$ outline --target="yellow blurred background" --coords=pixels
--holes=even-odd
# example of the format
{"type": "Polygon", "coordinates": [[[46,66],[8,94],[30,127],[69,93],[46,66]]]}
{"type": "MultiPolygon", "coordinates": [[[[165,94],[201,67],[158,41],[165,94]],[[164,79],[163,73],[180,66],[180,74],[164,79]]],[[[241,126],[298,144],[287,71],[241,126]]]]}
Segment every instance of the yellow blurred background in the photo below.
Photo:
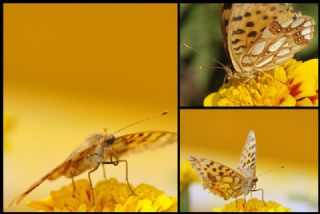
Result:
{"type": "MultiPolygon", "coordinates": [[[[4,176],[4,204],[22,192],[34,182],[63,161],[74,148],[83,143],[86,138],[95,133],[100,133],[107,127],[109,132],[113,132],[131,123],[166,109],[170,110],[168,116],[158,118],[122,131],[120,135],[138,131],[157,130],[177,131],[177,5],[171,4],[4,4],[4,111],[12,128],[5,131],[4,176]]],[[[172,196],[177,196],[177,145],[171,145],[160,149],[129,156],[129,181],[135,185],[146,183],[153,185],[172,196]]],[[[71,180],[61,178],[55,181],[43,183],[18,205],[9,210],[32,211],[24,203],[29,200],[36,200],[47,196],[51,190],[58,189],[63,185],[69,184],[71,180]]],[[[125,181],[125,166],[115,167],[107,166],[107,177],[115,177],[121,181],[125,181]]],[[[93,174],[93,183],[103,179],[102,168],[93,174]]],[[[75,179],[87,178],[86,172],[75,179]]]]}
{"type": "MultiPolygon", "coordinates": [[[[260,109],[238,110],[223,109],[225,110],[211,109],[209,110],[181,110],[180,119],[180,142],[181,154],[180,158],[181,162],[186,161],[187,156],[191,155],[201,157],[222,163],[230,167],[235,169],[240,158],[241,152],[246,140],[249,130],[255,131],[257,146],[257,175],[269,170],[282,166],[286,168],[258,177],[257,188],[264,188],[264,196],[266,200],[273,200],[281,203],[286,207],[290,207],[294,211],[318,211],[318,113],[316,109],[302,110],[303,109],[290,110],[280,109],[266,110],[260,109]]],[[[199,184],[195,184],[190,187],[191,207],[191,211],[210,211],[214,208],[223,206],[226,202],[222,199],[212,194],[205,190],[199,184]]],[[[261,199],[261,192],[253,193],[255,197],[261,199]]]]}

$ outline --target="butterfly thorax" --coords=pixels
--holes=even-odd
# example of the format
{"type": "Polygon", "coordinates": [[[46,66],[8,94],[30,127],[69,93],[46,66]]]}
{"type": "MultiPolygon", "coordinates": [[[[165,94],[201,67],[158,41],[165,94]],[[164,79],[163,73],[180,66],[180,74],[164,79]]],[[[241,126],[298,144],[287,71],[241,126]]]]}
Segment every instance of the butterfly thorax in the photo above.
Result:
{"type": "MultiPolygon", "coordinates": [[[[78,157],[76,161],[71,161],[70,164],[63,173],[66,177],[73,177],[79,175],[88,170],[97,167],[102,161],[105,153],[109,150],[111,145],[115,142],[115,138],[114,135],[94,135],[91,140],[94,139],[93,141],[88,141],[79,148],[83,148],[92,146],[92,142],[96,141],[96,145],[95,149],[82,155],[80,159],[78,157]]],[[[76,148],[76,150],[70,154],[69,158],[73,159],[73,157],[76,157],[78,152],[76,148]]]]}

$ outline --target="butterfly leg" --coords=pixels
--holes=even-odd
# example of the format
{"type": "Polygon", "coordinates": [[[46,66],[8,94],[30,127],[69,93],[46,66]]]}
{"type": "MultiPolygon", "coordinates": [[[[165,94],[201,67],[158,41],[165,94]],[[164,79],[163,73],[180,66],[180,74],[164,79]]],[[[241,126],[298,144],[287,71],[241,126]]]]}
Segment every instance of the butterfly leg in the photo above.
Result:
{"type": "Polygon", "coordinates": [[[88,172],[88,175],[90,186],[92,193],[92,200],[93,198],[92,203],[92,207],[94,204],[94,190],[92,185],[91,176],[90,178],[91,173],[97,170],[100,165],[99,163],[96,167],[88,172]]]}
{"type": "Polygon", "coordinates": [[[253,106],[255,106],[255,104],[253,95],[250,90],[247,86],[248,82],[247,81],[244,85],[244,86],[247,90],[250,95],[252,100],[253,106]]]}
{"type": "Polygon", "coordinates": [[[104,164],[102,164],[103,171],[104,179],[107,180],[105,168],[104,164]]]}
{"type": "Polygon", "coordinates": [[[121,162],[125,162],[126,166],[126,181],[130,190],[133,195],[136,195],[132,189],[129,182],[128,177],[128,164],[127,160],[120,160],[119,161],[118,156],[112,155],[110,157],[110,161],[103,161],[102,164],[114,164],[112,165],[116,166],[121,162]],[[115,160],[112,159],[115,158],[115,160]]]}
{"type": "Polygon", "coordinates": [[[245,195],[243,195],[244,199],[244,210],[246,210],[246,199],[245,195]]]}
{"type": "Polygon", "coordinates": [[[262,193],[262,199],[264,203],[265,206],[267,206],[267,205],[264,199],[264,191],[261,187],[261,189],[257,189],[251,190],[251,192],[254,191],[261,191],[262,193]]]}
{"type": "Polygon", "coordinates": [[[73,186],[73,197],[75,197],[76,190],[76,186],[74,180],[74,179],[75,178],[71,177],[73,186]]]}

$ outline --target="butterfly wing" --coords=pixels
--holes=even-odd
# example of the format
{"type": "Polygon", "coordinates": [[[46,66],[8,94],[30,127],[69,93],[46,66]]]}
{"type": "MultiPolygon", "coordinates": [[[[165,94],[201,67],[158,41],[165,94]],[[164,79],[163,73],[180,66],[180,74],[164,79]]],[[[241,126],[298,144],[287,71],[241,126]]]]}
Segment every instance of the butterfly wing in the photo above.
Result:
{"type": "Polygon", "coordinates": [[[251,178],[255,177],[256,173],[256,140],[254,132],[251,130],[250,130],[245,144],[242,151],[239,163],[238,164],[237,169],[244,174],[246,178],[251,178]]]}
{"type": "Polygon", "coordinates": [[[76,176],[82,173],[82,171],[74,171],[78,168],[77,165],[80,165],[83,158],[88,154],[94,152],[98,144],[98,140],[102,137],[102,135],[96,134],[86,139],[85,143],[82,144],[70,153],[66,160],[57,168],[50,173],[49,172],[48,180],[54,180],[63,175],[69,178],[76,176]],[[72,170],[69,169],[72,168],[72,170]]]}
{"type": "Polygon", "coordinates": [[[19,195],[9,203],[8,207],[18,204],[19,202],[33,190],[46,180],[54,180],[58,178],[63,175],[67,176],[65,177],[70,177],[69,173],[70,171],[70,166],[74,166],[75,163],[81,159],[84,155],[89,153],[90,152],[94,151],[95,148],[97,144],[96,143],[97,137],[100,135],[95,135],[87,139],[87,141],[72,152],[65,161],[52,170],[32,185],[24,192],[23,193],[19,195]]]}
{"type": "MultiPolygon", "coordinates": [[[[227,42],[228,35],[227,30],[228,32],[228,27],[232,5],[231,3],[223,3],[222,5],[221,3],[220,16],[220,23],[222,35],[223,40],[224,44],[225,51],[229,50],[228,49],[228,40],[227,42]]],[[[226,53],[227,56],[229,61],[231,62],[230,56],[229,53],[226,53]]]]}
{"type": "Polygon", "coordinates": [[[239,4],[232,4],[230,15],[229,22],[227,29],[227,41],[229,54],[233,65],[236,71],[240,73],[247,69],[242,65],[240,61],[244,52],[254,43],[257,38],[259,38],[266,27],[268,25],[274,20],[282,21],[289,17],[293,16],[293,9],[292,4],[246,4],[243,3],[239,4]]]}
{"type": "Polygon", "coordinates": [[[240,62],[243,67],[252,67],[259,71],[268,71],[275,68],[275,67],[284,63],[293,57],[295,53],[306,47],[311,41],[313,37],[314,27],[315,24],[313,18],[307,16],[303,16],[299,14],[294,14],[293,16],[281,21],[274,20],[271,24],[268,25],[261,35],[250,48],[246,50],[242,57],[240,62]]]}
{"type": "MultiPolygon", "coordinates": [[[[112,147],[116,152],[119,156],[121,156],[132,152],[136,152],[143,151],[149,149],[161,147],[165,145],[171,144],[177,142],[177,133],[173,132],[163,131],[147,131],[143,132],[139,132],[131,134],[129,134],[117,137],[112,147]]],[[[104,159],[108,159],[110,157],[109,154],[105,154],[104,159]]]]}
{"type": "Polygon", "coordinates": [[[205,159],[201,158],[198,158],[191,156],[188,159],[191,163],[193,167],[201,178],[203,183],[203,187],[210,190],[213,193],[227,200],[231,197],[236,198],[244,193],[241,186],[245,185],[246,181],[243,175],[236,171],[220,163],[205,159]]]}

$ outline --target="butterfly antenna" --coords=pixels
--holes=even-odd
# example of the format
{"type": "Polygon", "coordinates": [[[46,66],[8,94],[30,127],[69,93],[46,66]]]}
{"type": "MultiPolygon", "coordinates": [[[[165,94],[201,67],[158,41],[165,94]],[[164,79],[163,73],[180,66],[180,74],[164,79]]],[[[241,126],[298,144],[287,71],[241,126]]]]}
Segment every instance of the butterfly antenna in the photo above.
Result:
{"type": "Polygon", "coordinates": [[[271,172],[279,169],[283,169],[285,167],[283,166],[279,167],[278,167],[267,171],[262,173],[263,174],[261,174],[256,177],[260,177],[259,176],[267,174],[271,172]]]}
{"type": "Polygon", "coordinates": [[[135,122],[127,126],[120,129],[113,133],[114,134],[115,134],[125,129],[135,125],[142,122],[158,117],[164,115],[168,114],[168,110],[165,110],[159,114],[151,116],[142,120],[135,122]]]}
{"type": "MultiPolygon", "coordinates": [[[[182,43],[183,47],[187,48],[199,54],[202,53],[200,51],[183,42],[182,43]]],[[[210,56],[211,59],[220,65],[224,68],[226,68],[226,66],[217,60],[211,57],[210,56]]],[[[200,66],[200,68],[202,67],[204,66],[200,66]]]]}

